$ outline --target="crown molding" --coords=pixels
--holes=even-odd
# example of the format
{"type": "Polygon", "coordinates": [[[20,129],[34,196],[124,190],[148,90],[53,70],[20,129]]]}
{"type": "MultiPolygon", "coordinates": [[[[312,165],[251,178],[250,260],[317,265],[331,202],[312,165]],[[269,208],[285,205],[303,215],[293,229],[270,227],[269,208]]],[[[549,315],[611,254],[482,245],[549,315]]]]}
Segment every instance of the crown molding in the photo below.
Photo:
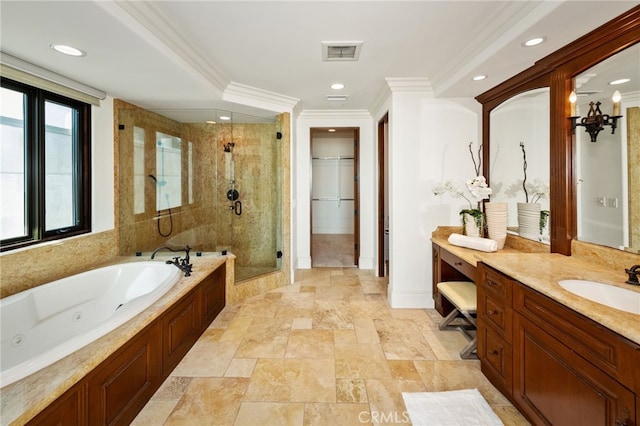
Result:
{"type": "Polygon", "coordinates": [[[428,78],[385,78],[388,86],[391,92],[422,92],[426,91],[433,92],[431,84],[428,78]]]}
{"type": "Polygon", "coordinates": [[[272,111],[283,112],[292,112],[295,107],[299,103],[299,99],[235,82],[231,81],[227,86],[223,92],[222,97],[223,100],[272,111]]]}

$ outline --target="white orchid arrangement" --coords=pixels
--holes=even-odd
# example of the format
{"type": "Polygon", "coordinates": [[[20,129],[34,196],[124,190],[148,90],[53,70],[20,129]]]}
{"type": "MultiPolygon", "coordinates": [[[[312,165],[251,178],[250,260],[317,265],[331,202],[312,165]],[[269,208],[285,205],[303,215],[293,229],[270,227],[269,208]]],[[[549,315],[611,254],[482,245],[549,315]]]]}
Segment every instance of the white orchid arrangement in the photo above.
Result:
{"type": "Polygon", "coordinates": [[[492,192],[491,188],[488,187],[485,177],[481,175],[481,157],[482,143],[478,148],[478,158],[477,162],[472,149],[473,142],[469,142],[469,150],[474,165],[475,177],[465,181],[466,191],[461,184],[455,183],[451,181],[445,181],[434,186],[433,191],[434,195],[439,196],[448,193],[454,198],[464,198],[469,204],[469,209],[465,209],[460,212],[463,222],[463,228],[465,224],[465,214],[471,215],[474,219],[478,227],[481,228],[482,220],[482,212],[480,206],[481,201],[489,198],[492,192]]]}
{"type": "Polygon", "coordinates": [[[466,200],[469,204],[469,209],[471,210],[475,209],[479,210],[479,203],[483,200],[488,199],[492,191],[488,186],[484,177],[480,175],[465,182],[466,188],[466,194],[464,188],[460,184],[450,181],[446,181],[434,186],[433,191],[434,195],[439,196],[447,193],[454,198],[461,198],[466,200]]]}
{"type": "MultiPolygon", "coordinates": [[[[525,200],[530,199],[530,203],[536,203],[547,197],[548,199],[549,189],[549,183],[541,179],[537,178],[530,182],[525,182],[526,191],[525,200]]],[[[503,193],[510,198],[516,198],[523,190],[523,180],[518,179],[507,187],[503,193]]]]}

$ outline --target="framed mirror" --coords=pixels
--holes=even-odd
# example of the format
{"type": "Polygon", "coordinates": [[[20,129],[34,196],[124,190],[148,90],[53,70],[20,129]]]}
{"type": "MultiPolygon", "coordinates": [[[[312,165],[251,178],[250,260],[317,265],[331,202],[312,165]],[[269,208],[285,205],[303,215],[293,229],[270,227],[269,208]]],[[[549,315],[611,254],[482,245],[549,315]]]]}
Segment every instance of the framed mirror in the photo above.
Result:
{"type": "Polygon", "coordinates": [[[583,127],[576,127],[575,134],[576,223],[578,240],[632,251],[640,253],[640,155],[640,44],[635,44],[582,72],[573,79],[574,90],[577,95],[575,104],[576,116],[587,116],[591,103],[600,103],[602,113],[614,116],[612,95],[617,91],[621,98],[617,114],[622,116],[617,122],[617,127],[613,133],[611,127],[607,126],[597,134],[597,139],[594,143],[583,127]]]}
{"type": "MultiPolygon", "coordinates": [[[[489,179],[492,190],[491,201],[508,203],[508,228],[511,233],[519,234],[517,206],[519,202],[539,203],[541,212],[549,212],[549,140],[550,136],[549,119],[550,103],[548,86],[522,92],[510,98],[499,105],[490,112],[490,135],[489,142],[490,162],[489,179]]],[[[526,237],[549,243],[548,227],[542,226],[537,237],[528,236],[526,237]]]]}
{"type": "MultiPolygon", "coordinates": [[[[574,87],[574,79],[583,77],[599,64],[607,66],[606,60],[640,43],[640,6],[635,6],[623,14],[538,61],[528,69],[475,98],[483,105],[483,173],[489,177],[489,184],[493,186],[491,179],[492,171],[491,154],[492,111],[505,101],[529,90],[549,86],[550,109],[549,114],[550,147],[549,152],[550,215],[549,220],[550,251],[567,255],[571,254],[572,241],[581,237],[597,244],[620,247],[617,240],[608,243],[597,237],[586,237],[589,223],[596,220],[583,216],[586,207],[579,207],[579,200],[593,200],[593,195],[577,190],[582,175],[586,176],[592,166],[585,163],[580,164],[582,154],[586,154],[586,148],[582,144],[582,153],[578,152],[581,147],[571,127],[571,107],[569,96],[574,87]],[[580,221],[580,235],[577,229],[580,221]]],[[[621,192],[617,197],[613,190],[605,190],[611,193],[605,203],[618,204],[622,220],[618,225],[622,234],[622,244],[626,244],[624,238],[625,231],[632,241],[640,225],[637,218],[638,204],[633,197],[638,191],[628,184],[629,178],[639,182],[637,159],[634,154],[627,152],[626,158],[606,167],[600,167],[598,173],[610,173],[618,175],[624,186],[624,176],[617,172],[626,164],[627,170],[627,185],[626,189],[629,206],[624,210],[621,203],[626,202],[621,192]]],[[[626,124],[616,131],[624,140],[638,138],[636,125],[626,124]]],[[[631,91],[621,103],[621,113],[628,117],[635,113],[631,91]]],[[[608,196],[600,189],[596,189],[604,197],[608,196]]],[[[628,246],[636,246],[633,241],[628,246]]],[[[629,55],[635,55],[630,49],[629,55]]],[[[638,56],[636,51],[636,66],[638,56]]]]}

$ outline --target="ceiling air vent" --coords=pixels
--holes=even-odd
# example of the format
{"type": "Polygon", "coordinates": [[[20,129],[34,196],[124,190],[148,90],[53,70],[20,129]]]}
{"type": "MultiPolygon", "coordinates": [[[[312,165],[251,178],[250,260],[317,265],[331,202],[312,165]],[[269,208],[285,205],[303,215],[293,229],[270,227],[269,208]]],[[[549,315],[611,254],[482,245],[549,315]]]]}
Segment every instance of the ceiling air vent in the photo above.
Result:
{"type": "Polygon", "coordinates": [[[359,57],[362,45],[362,41],[352,41],[350,42],[322,42],[323,61],[357,61],[359,57]]]}
{"type": "Polygon", "coordinates": [[[326,95],[326,100],[329,101],[346,101],[348,97],[347,95],[326,95]]]}

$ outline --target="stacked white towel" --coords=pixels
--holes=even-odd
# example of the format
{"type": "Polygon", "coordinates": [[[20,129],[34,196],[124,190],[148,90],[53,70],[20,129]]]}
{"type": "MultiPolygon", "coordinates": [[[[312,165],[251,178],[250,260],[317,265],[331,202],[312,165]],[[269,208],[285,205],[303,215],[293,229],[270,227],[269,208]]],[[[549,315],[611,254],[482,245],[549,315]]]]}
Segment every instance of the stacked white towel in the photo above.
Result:
{"type": "Polygon", "coordinates": [[[497,251],[498,247],[498,243],[494,240],[485,238],[464,236],[465,235],[454,233],[449,236],[448,241],[451,244],[476,250],[487,252],[493,252],[497,251]]]}

